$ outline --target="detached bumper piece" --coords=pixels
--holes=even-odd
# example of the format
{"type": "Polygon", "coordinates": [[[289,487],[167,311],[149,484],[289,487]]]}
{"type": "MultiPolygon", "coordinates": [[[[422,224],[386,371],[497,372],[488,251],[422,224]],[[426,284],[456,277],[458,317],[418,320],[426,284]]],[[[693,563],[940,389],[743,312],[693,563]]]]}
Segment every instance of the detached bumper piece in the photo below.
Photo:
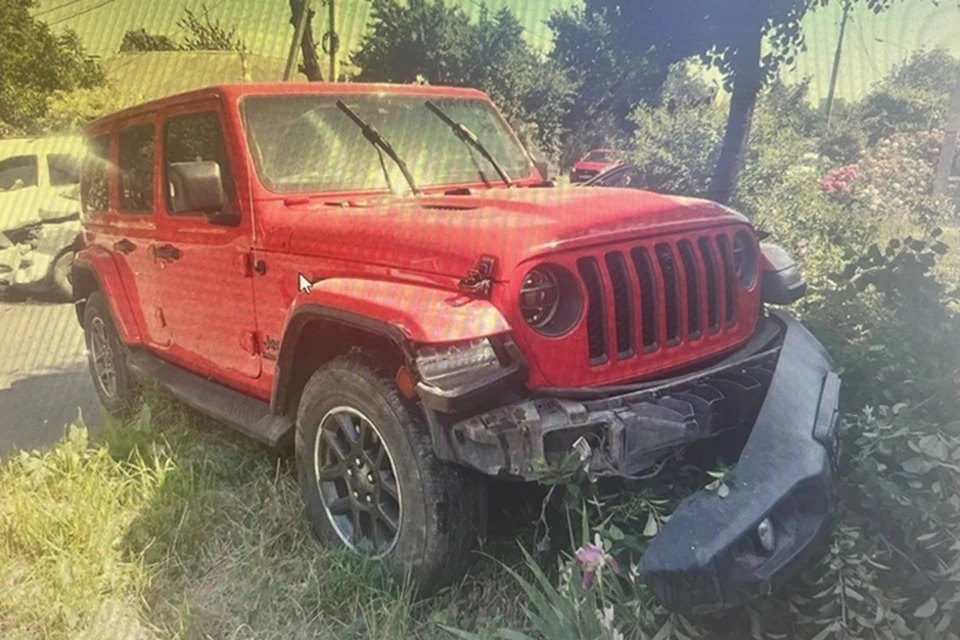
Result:
{"type": "Polygon", "coordinates": [[[836,432],[840,383],[822,346],[800,323],[782,315],[786,331],[777,367],[751,433],[732,476],[726,480],[731,492],[724,499],[712,491],[701,491],[685,499],[640,560],[639,572],[664,606],[679,613],[704,614],[738,606],[776,590],[825,543],[833,526],[835,503],[834,473],[837,453],[836,432]]]}

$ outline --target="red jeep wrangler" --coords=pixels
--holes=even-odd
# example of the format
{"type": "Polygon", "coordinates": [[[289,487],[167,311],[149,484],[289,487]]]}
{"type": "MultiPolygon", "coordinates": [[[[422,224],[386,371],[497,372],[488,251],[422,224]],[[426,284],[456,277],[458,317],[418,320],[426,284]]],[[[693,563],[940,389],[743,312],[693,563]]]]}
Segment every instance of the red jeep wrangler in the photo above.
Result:
{"type": "Polygon", "coordinates": [[[104,406],[120,409],[140,378],[156,379],[184,402],[272,446],[294,443],[304,500],[315,533],[332,544],[371,554],[427,589],[457,578],[485,522],[487,477],[531,481],[538,460],[555,461],[573,452],[596,474],[628,478],[642,475],[679,447],[741,430],[748,434],[725,499],[706,489],[687,498],[640,560],[639,570],[665,605],[680,612],[729,608],[770,591],[807,559],[832,526],[838,378],[823,347],[797,321],[765,304],[786,305],[804,294],[805,284],[781,248],[760,243],[746,218],[718,204],[633,190],[557,187],[544,176],[485,94],[468,89],[352,84],[253,84],[214,87],[156,101],[103,118],[87,129],[90,153],[82,174],[83,241],[73,273],[78,315],[86,334],[91,371],[104,406]]]}

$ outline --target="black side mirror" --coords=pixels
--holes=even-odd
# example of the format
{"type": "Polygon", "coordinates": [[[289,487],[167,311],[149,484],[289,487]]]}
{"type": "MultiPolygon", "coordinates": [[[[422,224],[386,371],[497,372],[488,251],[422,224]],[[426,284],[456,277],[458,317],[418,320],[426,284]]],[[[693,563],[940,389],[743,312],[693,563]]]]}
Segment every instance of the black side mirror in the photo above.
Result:
{"type": "Polygon", "coordinates": [[[215,224],[232,225],[239,223],[240,215],[238,211],[226,208],[227,200],[219,164],[212,161],[185,162],[170,163],[168,173],[172,209],[174,213],[184,213],[199,212],[204,214],[210,222],[215,224]]]}

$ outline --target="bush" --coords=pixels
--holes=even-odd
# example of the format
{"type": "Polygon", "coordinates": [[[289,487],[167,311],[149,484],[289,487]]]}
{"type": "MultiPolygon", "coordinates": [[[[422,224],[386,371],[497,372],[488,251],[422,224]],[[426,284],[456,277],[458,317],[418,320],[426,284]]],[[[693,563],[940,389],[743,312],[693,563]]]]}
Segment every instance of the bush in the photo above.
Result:
{"type": "Polygon", "coordinates": [[[842,167],[826,175],[820,182],[821,187],[830,200],[851,207],[853,214],[866,220],[907,222],[924,229],[931,229],[954,217],[954,205],[949,197],[934,198],[930,194],[944,133],[939,130],[911,133],[899,133],[880,141],[861,163],[842,167]]]}
{"type": "Polygon", "coordinates": [[[643,178],[645,188],[658,192],[688,195],[700,195],[707,192],[723,139],[723,129],[726,118],[725,112],[715,101],[718,89],[692,74],[688,63],[679,63],[670,68],[657,105],[642,103],[631,113],[630,120],[634,129],[632,142],[633,152],[631,159],[643,178]]]}
{"type": "Polygon", "coordinates": [[[896,133],[925,131],[944,126],[949,92],[956,82],[958,62],[945,48],[917,52],[905,63],[899,66],[870,94],[863,100],[859,108],[860,117],[870,145],[896,133]]]}
{"type": "Polygon", "coordinates": [[[118,94],[111,86],[86,89],[79,89],[69,92],[55,92],[49,101],[45,115],[39,119],[36,128],[44,134],[52,134],[78,131],[89,122],[95,119],[141,102],[143,97],[125,97],[118,94]]]}
{"type": "Polygon", "coordinates": [[[635,128],[633,140],[634,150],[631,158],[638,170],[646,188],[654,191],[687,195],[699,195],[707,192],[722,141],[723,112],[713,105],[685,106],[672,110],[666,107],[652,107],[643,105],[634,111],[632,118],[635,128]]]}

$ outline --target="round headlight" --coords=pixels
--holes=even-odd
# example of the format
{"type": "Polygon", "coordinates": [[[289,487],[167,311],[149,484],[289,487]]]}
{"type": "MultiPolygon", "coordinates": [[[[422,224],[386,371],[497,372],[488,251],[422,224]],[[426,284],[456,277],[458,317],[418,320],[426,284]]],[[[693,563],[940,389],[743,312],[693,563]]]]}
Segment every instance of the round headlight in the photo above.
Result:
{"type": "Polygon", "coordinates": [[[757,272],[757,256],[756,243],[750,235],[744,231],[740,231],[734,236],[733,245],[733,261],[736,274],[742,287],[747,288],[752,287],[755,281],[757,272]]]}
{"type": "Polygon", "coordinates": [[[576,282],[571,274],[567,270],[555,265],[541,265],[528,272],[522,283],[519,295],[519,309],[526,324],[542,335],[553,337],[566,333],[575,325],[582,311],[582,302],[576,282]]]}

